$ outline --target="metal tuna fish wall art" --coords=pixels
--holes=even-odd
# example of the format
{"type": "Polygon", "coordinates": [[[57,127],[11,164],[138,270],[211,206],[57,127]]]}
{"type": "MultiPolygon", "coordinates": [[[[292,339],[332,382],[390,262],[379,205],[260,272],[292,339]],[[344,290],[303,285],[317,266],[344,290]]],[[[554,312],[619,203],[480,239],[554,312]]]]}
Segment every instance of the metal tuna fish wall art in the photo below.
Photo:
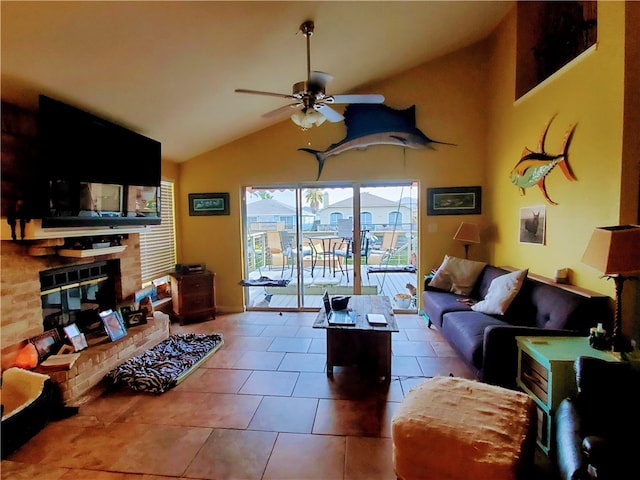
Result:
{"type": "Polygon", "coordinates": [[[318,174],[316,181],[320,178],[326,159],[352,149],[358,149],[362,150],[372,145],[395,145],[414,149],[423,148],[433,148],[433,144],[455,145],[454,144],[436,141],[429,138],[416,127],[415,110],[415,105],[403,110],[397,110],[382,104],[350,104],[345,109],[344,113],[347,136],[339,142],[331,145],[324,151],[320,151],[307,148],[298,149],[313,154],[318,162],[318,174]]]}
{"type": "Polygon", "coordinates": [[[537,153],[525,147],[522,154],[521,158],[511,172],[510,176],[513,184],[520,188],[522,196],[526,193],[524,189],[536,185],[539,187],[545,199],[552,205],[557,205],[557,203],[551,200],[546,190],[545,181],[546,176],[558,165],[568,180],[572,181],[576,179],[568,163],[568,147],[576,126],[575,124],[569,127],[563,139],[561,149],[561,153],[554,155],[550,154],[545,151],[545,139],[551,123],[555,117],[555,115],[548,121],[540,138],[537,153]]]}

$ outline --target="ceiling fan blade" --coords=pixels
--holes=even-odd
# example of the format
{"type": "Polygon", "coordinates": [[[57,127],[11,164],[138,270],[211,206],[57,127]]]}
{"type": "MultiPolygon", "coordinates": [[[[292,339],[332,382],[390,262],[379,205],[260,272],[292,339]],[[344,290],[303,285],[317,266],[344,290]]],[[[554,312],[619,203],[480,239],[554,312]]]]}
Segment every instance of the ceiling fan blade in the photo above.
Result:
{"type": "Polygon", "coordinates": [[[255,90],[241,89],[235,89],[235,92],[240,93],[246,93],[251,94],[262,95],[273,96],[281,98],[295,99],[297,98],[289,94],[284,94],[269,92],[259,91],[255,90]]]}
{"type": "Polygon", "coordinates": [[[279,116],[286,112],[290,112],[294,110],[303,106],[304,105],[300,102],[297,103],[289,104],[266,113],[261,116],[264,118],[270,118],[279,116]]]}
{"type": "Polygon", "coordinates": [[[310,73],[309,80],[311,82],[316,82],[322,84],[320,85],[325,85],[333,79],[333,76],[329,74],[323,72],[317,71],[313,71],[310,73]]]}
{"type": "Polygon", "coordinates": [[[344,116],[330,107],[326,105],[322,104],[314,104],[313,108],[327,118],[331,122],[335,123],[344,120],[344,116]]]}
{"type": "Polygon", "coordinates": [[[351,95],[334,95],[327,97],[324,101],[328,103],[344,104],[357,103],[378,104],[382,103],[386,100],[383,95],[375,94],[355,94],[351,95]]]}

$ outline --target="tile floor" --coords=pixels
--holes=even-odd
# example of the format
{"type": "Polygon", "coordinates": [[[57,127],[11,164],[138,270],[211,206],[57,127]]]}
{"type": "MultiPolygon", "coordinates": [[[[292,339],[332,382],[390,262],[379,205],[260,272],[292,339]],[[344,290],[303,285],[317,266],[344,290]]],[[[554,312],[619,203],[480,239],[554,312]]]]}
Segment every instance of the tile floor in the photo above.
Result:
{"type": "MultiPolygon", "coordinates": [[[[88,480],[160,480],[164,478],[203,479],[368,479],[394,479],[390,425],[391,417],[409,389],[427,377],[451,374],[468,378],[473,376],[435,329],[429,329],[419,315],[397,315],[400,333],[393,334],[392,380],[387,387],[352,368],[335,368],[333,380],[325,375],[325,330],[311,329],[316,313],[253,312],[219,316],[214,320],[182,326],[172,324],[173,333],[188,332],[223,333],[225,345],[177,387],[159,396],[119,390],[109,392],[83,405],[78,415],[50,423],[23,447],[1,462],[1,479],[88,480]]],[[[537,466],[535,478],[548,478],[544,467],[537,466]]]]}

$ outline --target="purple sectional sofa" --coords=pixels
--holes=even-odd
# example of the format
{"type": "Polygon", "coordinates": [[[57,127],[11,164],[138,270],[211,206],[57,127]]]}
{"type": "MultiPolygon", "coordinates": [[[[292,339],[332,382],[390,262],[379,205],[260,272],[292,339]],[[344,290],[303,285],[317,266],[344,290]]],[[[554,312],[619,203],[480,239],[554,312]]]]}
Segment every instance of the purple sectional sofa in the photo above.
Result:
{"type": "MultiPolygon", "coordinates": [[[[483,382],[516,389],[517,355],[516,336],[537,336],[588,335],[590,328],[601,322],[609,332],[613,317],[609,296],[587,296],[530,278],[526,278],[522,287],[508,308],[504,315],[489,315],[471,310],[470,306],[457,300],[464,296],[430,287],[427,277],[422,297],[423,308],[430,326],[435,325],[443,336],[483,382]]],[[[488,264],[481,272],[468,298],[483,300],[493,279],[511,272],[488,264]]]]}

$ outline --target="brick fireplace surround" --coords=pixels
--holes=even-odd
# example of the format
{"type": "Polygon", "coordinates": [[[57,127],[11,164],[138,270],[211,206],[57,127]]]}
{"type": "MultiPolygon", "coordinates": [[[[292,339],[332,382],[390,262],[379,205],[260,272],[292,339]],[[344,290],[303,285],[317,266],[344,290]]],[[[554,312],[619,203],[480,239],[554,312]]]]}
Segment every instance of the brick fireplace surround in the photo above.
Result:
{"type": "MultiPolygon", "coordinates": [[[[48,269],[93,262],[95,258],[81,259],[52,256],[29,256],[28,249],[34,243],[24,244],[2,240],[0,254],[0,323],[2,332],[1,341],[1,365],[3,371],[14,364],[17,353],[26,343],[27,339],[43,332],[43,317],[40,296],[40,283],[39,272],[48,269]]],[[[97,344],[83,351],[79,359],[71,370],[48,373],[59,386],[66,405],[75,405],[83,402],[85,397],[91,395],[107,372],[125,360],[146,350],[169,336],[169,317],[163,317],[129,330],[127,336],[112,343],[106,337],[97,344]]],[[[131,234],[122,243],[128,247],[121,253],[96,257],[97,260],[120,258],[120,278],[116,280],[117,303],[130,303],[134,292],[141,286],[139,247],[139,234],[131,234]]]]}
{"type": "MultiPolygon", "coordinates": [[[[34,241],[19,243],[6,240],[0,241],[0,289],[1,367],[2,371],[14,365],[18,351],[26,344],[26,340],[43,332],[43,315],[41,305],[39,271],[88,263],[98,260],[120,259],[120,276],[116,280],[116,303],[132,303],[133,293],[141,287],[139,244],[139,234],[133,232],[122,243],[128,247],[121,253],[81,259],[60,257],[55,255],[30,256],[30,247],[40,247],[53,253],[52,245],[58,245],[61,239],[34,241]]],[[[107,336],[98,344],[82,352],[79,359],[71,370],[49,374],[59,385],[65,402],[72,406],[98,384],[106,372],[126,359],[148,349],[169,336],[169,323],[166,319],[156,321],[130,329],[127,336],[115,342],[109,342],[107,336]]],[[[37,143],[37,121],[34,113],[2,101],[1,184],[2,200],[0,204],[2,217],[6,217],[9,206],[14,204],[20,193],[29,183],[25,178],[25,170],[33,157],[37,143]]],[[[70,230],[69,237],[75,236],[70,230]]]]}

